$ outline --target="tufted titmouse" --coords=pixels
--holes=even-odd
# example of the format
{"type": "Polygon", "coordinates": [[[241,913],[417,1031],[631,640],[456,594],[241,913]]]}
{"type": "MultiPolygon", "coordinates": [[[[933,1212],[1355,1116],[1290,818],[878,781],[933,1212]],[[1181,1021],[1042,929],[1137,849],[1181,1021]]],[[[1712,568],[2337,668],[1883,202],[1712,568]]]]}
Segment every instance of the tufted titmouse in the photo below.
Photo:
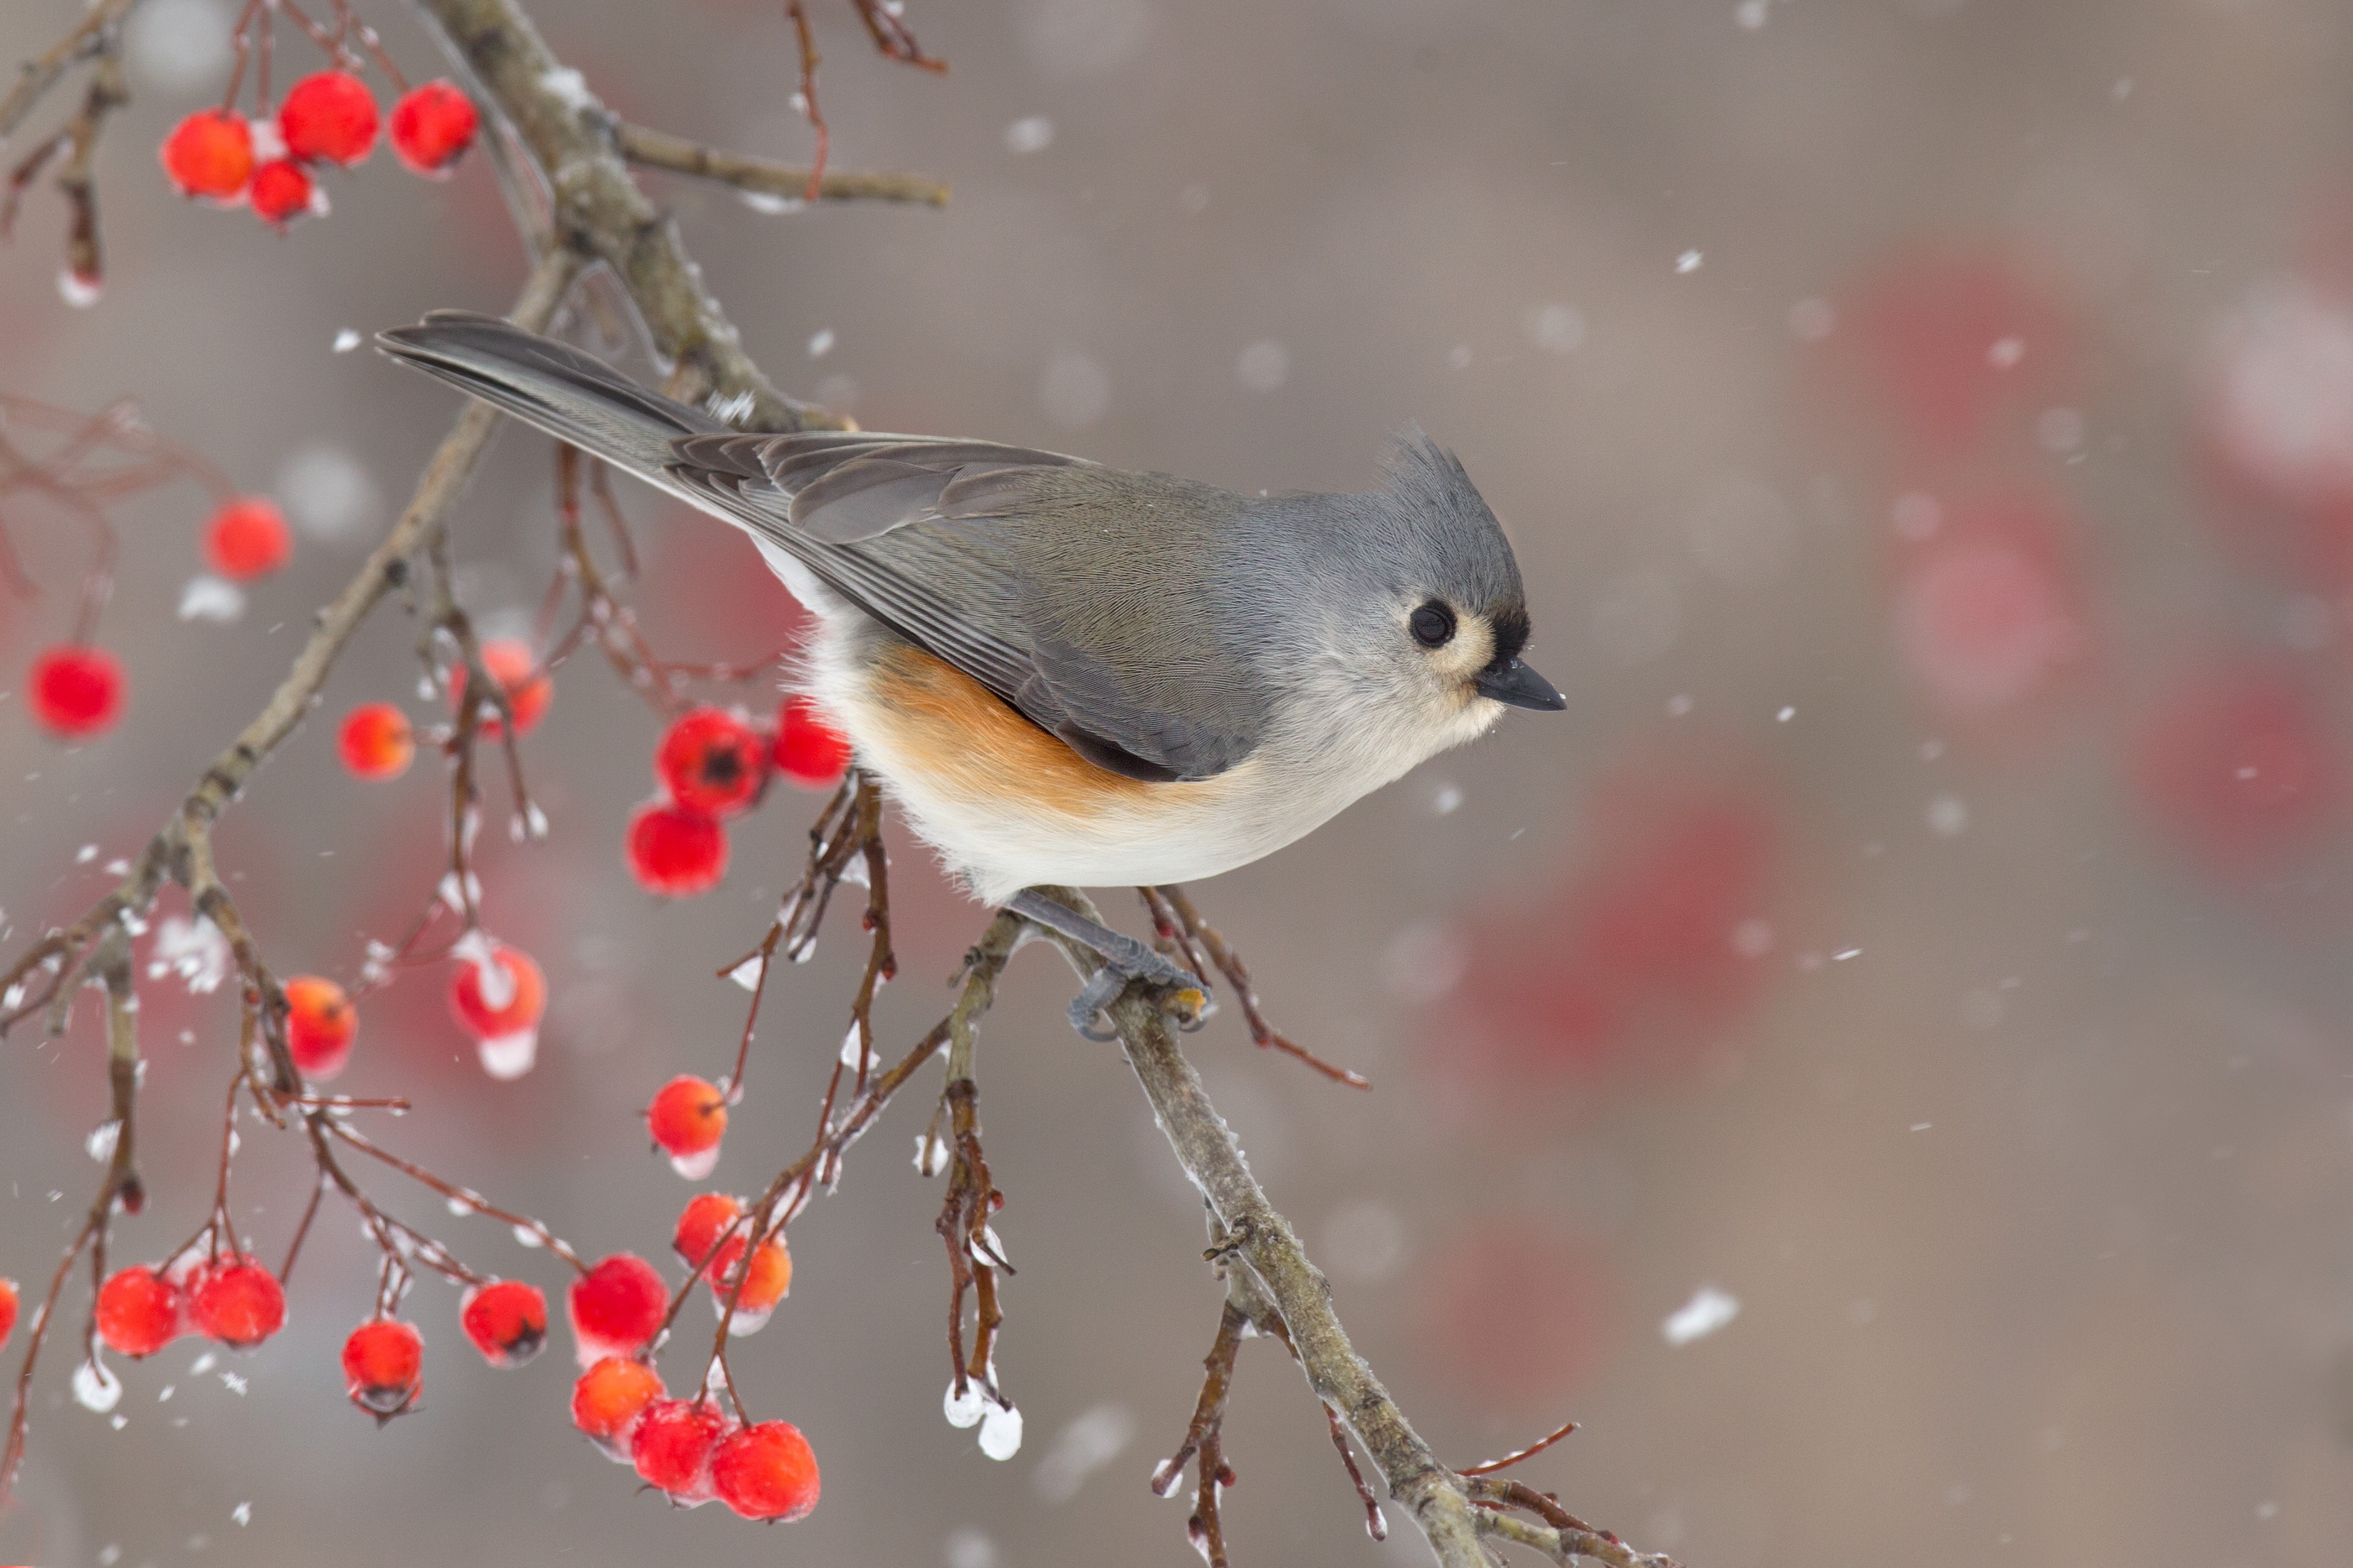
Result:
{"type": "MultiPolygon", "coordinates": [[[[1429,757],[1486,731],[1506,705],[1558,711],[1564,698],[1520,659],[1530,626],[1515,559],[1497,522],[1453,456],[1418,436],[1398,445],[1380,491],[1250,498],[1206,485],[993,443],[870,433],[746,434],[633,383],[599,360],[491,317],[435,311],[421,325],[381,333],[382,349],[743,529],[821,626],[807,659],[809,689],[974,894],[1064,928],[1061,905],[1019,895],[1033,885],[1161,884],[1208,878],[1276,851],[1429,757]]],[[[1124,938],[1129,971],[1166,980],[1158,956],[1124,938]]]]}

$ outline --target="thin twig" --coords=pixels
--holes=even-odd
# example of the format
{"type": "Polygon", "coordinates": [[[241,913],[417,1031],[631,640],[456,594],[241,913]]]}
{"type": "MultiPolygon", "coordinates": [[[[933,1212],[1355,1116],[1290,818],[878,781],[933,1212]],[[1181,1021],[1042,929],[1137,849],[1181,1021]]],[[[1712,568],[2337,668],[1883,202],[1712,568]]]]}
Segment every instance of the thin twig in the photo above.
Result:
{"type": "Polygon", "coordinates": [[[673,134],[625,121],[615,132],[622,155],[632,164],[729,185],[752,194],[791,201],[876,201],[942,206],[949,200],[949,187],[942,182],[910,174],[823,172],[715,148],[673,134]]]}

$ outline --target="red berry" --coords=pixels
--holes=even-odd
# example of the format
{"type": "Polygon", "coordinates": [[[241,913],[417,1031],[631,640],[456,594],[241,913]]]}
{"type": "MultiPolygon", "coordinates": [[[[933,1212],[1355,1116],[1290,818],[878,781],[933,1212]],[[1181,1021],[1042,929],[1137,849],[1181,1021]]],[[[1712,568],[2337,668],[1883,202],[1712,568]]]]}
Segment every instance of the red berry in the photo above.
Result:
{"type": "Polygon", "coordinates": [[[543,972],[528,953],[504,944],[493,943],[491,957],[505,977],[511,994],[502,1005],[494,1008],[485,1000],[480,963],[461,961],[451,987],[451,1005],[460,1024],[480,1039],[492,1039],[512,1036],[535,1027],[545,1009],[546,989],[543,972]]]}
{"type": "Polygon", "coordinates": [[[356,777],[370,780],[387,780],[400,776],[411,763],[416,750],[413,728],[406,713],[393,703],[378,701],[359,705],[347,714],[338,736],[339,753],[345,768],[356,777]]]}
{"type": "MultiPolygon", "coordinates": [[[[553,696],[553,678],[545,673],[533,674],[537,664],[528,646],[517,638],[495,638],[480,645],[484,668],[505,692],[520,734],[528,734],[542,719],[553,696]]],[[[487,740],[502,736],[503,725],[491,710],[485,710],[479,720],[478,733],[487,740]]],[[[453,706],[462,709],[467,676],[462,668],[457,672],[453,689],[453,706]]]]}
{"type": "Polygon", "coordinates": [[[177,1286],[146,1264],[120,1269],[105,1280],[98,1292],[95,1314],[100,1337],[111,1350],[136,1358],[150,1356],[166,1346],[183,1331],[184,1299],[177,1286]]]}
{"type": "Polygon", "coordinates": [[[538,1288],[521,1280],[498,1280],[469,1289],[461,1303],[461,1327],[470,1340],[494,1367],[517,1368],[535,1357],[545,1344],[547,1318],[544,1296],[538,1288]]]}
{"type": "Polygon", "coordinates": [[[768,1421],[737,1432],[723,1439],[713,1453],[711,1468],[715,1494],[735,1512],[747,1519],[790,1521],[806,1517],[819,1501],[820,1477],[811,1447],[797,1428],[783,1421],[768,1421]]]}
{"type": "Polygon", "coordinates": [[[308,1078],[322,1080],[335,1077],[348,1061],[358,1026],[357,1011],[342,986],[332,981],[314,976],[296,976],[283,983],[288,1007],[286,1025],[289,1047],[296,1067],[308,1078]]]}
{"type": "Polygon", "coordinates": [[[379,129],[379,110],[371,91],[358,78],[342,70],[317,72],[293,84],[279,111],[279,124],[289,155],[293,159],[328,161],[350,167],[364,160],[373,150],[379,129]]]}
{"type": "Polygon", "coordinates": [[[445,176],[471,144],[479,125],[479,113],[473,102],[465,93],[446,79],[419,84],[396,102],[390,119],[390,142],[403,163],[413,172],[428,176],[445,176]]]}
{"type": "Polygon", "coordinates": [[[2134,762],[2144,801],[2180,844],[2226,877],[2255,874],[2283,866],[2327,828],[2346,794],[2343,772],[2323,711],[2289,670],[2248,661],[2204,671],[2173,692],[2138,742],[2134,762]]]}
{"type": "Polygon", "coordinates": [[[659,799],[641,805],[629,820],[625,858],[630,873],[641,887],[653,893],[674,898],[699,895],[716,886],[723,876],[729,858],[725,830],[714,816],[659,799]]]}
{"type": "Polygon", "coordinates": [[[658,1373],[640,1361],[617,1356],[597,1361],[576,1380],[572,1397],[572,1415],[575,1426],[618,1462],[629,1463],[629,1445],[647,1409],[666,1394],[658,1373]]]}
{"type": "Polygon", "coordinates": [[[159,155],[168,176],[184,195],[230,205],[245,192],[254,172],[255,159],[251,129],[245,118],[230,110],[209,109],[191,113],[177,124],[162,143],[159,155]]]}
{"type": "Polygon", "coordinates": [[[810,788],[829,788],[839,782],[851,759],[851,742],[822,712],[809,697],[797,695],[786,698],[778,711],[775,757],[777,769],[795,783],[810,788]]]}
{"type": "Polygon", "coordinates": [[[121,665],[111,652],[96,646],[63,644],[51,646],[36,657],[29,674],[30,701],[35,719],[53,735],[65,740],[83,739],[109,730],[120,715],[124,695],[124,679],[121,665]]]}
{"type": "Polygon", "coordinates": [[[418,1329],[407,1322],[377,1319],[362,1324],[352,1332],[343,1347],[342,1359],[349,1396],[355,1405],[385,1421],[407,1411],[421,1392],[422,1341],[418,1329]]]}
{"type": "Polygon", "coordinates": [[[18,1290],[14,1281],[0,1277],[0,1344],[5,1344],[13,1330],[18,1312],[18,1290]]]}
{"type": "Polygon", "coordinates": [[[689,1180],[701,1180],[715,1164],[728,1118],[725,1096],[717,1087],[697,1077],[683,1075],[673,1079],[654,1095],[647,1113],[649,1131],[654,1142],[670,1155],[673,1163],[689,1180]]]}
{"type": "Polygon", "coordinates": [[[732,1423],[713,1405],[702,1401],[662,1400],[647,1409],[630,1442],[631,1458],[639,1478],[668,1494],[673,1502],[692,1506],[713,1498],[712,1463],[715,1448],[729,1433],[732,1423]]]}
{"type": "Polygon", "coordinates": [[[254,1258],[233,1255],[199,1271],[190,1295],[189,1318],[195,1331],[237,1350],[250,1351],[279,1331],[286,1322],[286,1301],[280,1281],[254,1258]]]}
{"type": "Polygon", "coordinates": [[[293,541],[290,526],[276,504],[265,497],[246,496],[233,499],[219,509],[208,523],[204,542],[205,557],[214,572],[234,581],[250,580],[279,570],[290,559],[293,541]]]}
{"type": "Polygon", "coordinates": [[[648,1346],[659,1330],[669,1306],[669,1290],[654,1267],[636,1255],[622,1253],[605,1258],[572,1284],[567,1306],[584,1366],[608,1356],[633,1354],[648,1346]]]}
{"type": "Polygon", "coordinates": [[[257,217],[282,230],[296,218],[307,216],[323,216],[327,209],[325,197],[302,164],[290,158],[280,158],[260,163],[254,172],[249,192],[250,204],[257,217]]]}
{"type": "Polygon", "coordinates": [[[664,733],[655,756],[656,777],[680,806],[720,816],[732,816],[754,802],[765,781],[768,750],[758,732],[739,718],[717,709],[696,709],[675,721],[664,733]]]}
{"type": "MultiPolygon", "coordinates": [[[[730,1327],[733,1332],[752,1332],[759,1327],[788,1292],[793,1271],[789,1255],[780,1238],[771,1238],[754,1249],[748,1273],[736,1303],[736,1316],[730,1327]]],[[[739,1234],[724,1243],[709,1271],[714,1300],[723,1309],[744,1254],[745,1237],[739,1234]]]]}
{"type": "Polygon", "coordinates": [[[744,1212],[734,1197],[720,1193],[703,1193],[690,1200],[681,1214],[674,1234],[673,1247],[690,1266],[701,1267],[711,1259],[717,1241],[744,1212]]]}

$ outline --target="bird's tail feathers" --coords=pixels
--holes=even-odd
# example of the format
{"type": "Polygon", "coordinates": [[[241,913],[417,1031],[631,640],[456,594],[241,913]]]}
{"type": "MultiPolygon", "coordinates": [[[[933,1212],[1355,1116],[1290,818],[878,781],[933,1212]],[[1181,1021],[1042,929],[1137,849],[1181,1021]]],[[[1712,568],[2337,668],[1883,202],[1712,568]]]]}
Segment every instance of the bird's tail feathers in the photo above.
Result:
{"type": "Polygon", "coordinates": [[[723,432],[728,426],[692,408],[639,385],[597,358],[494,317],[445,310],[429,313],[420,324],[377,333],[376,344],[386,355],[457,385],[531,425],[649,479],[662,483],[674,440],[681,437],[723,432]]]}

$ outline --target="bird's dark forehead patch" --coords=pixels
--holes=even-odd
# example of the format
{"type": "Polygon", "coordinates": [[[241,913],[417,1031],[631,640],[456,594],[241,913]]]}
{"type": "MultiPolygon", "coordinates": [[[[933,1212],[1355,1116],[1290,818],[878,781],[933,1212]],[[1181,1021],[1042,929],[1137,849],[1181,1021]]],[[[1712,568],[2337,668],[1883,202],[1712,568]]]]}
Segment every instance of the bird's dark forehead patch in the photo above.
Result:
{"type": "Polygon", "coordinates": [[[1514,603],[1489,612],[1488,617],[1493,639],[1493,657],[1499,662],[1507,662],[1519,657],[1529,638],[1531,627],[1528,614],[1524,605],[1514,603]]]}

